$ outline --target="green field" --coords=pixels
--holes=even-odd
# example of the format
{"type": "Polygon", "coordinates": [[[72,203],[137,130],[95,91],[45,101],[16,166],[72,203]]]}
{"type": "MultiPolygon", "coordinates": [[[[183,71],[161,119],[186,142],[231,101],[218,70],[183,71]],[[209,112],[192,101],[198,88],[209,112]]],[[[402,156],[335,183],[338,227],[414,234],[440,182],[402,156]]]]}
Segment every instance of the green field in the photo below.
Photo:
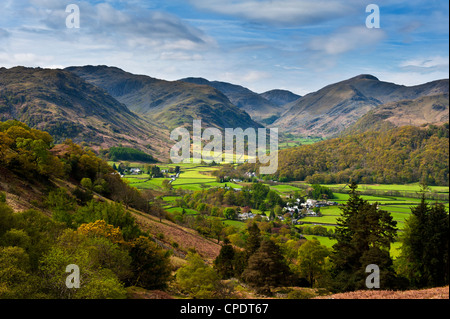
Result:
{"type": "Polygon", "coordinates": [[[302,145],[308,145],[316,143],[321,141],[324,139],[321,137],[294,137],[290,138],[284,137],[279,143],[279,149],[285,149],[290,147],[294,147],[302,145]]]}
{"type": "MultiPolygon", "coordinates": [[[[306,239],[310,240],[313,238],[317,239],[321,244],[331,249],[333,245],[338,241],[334,239],[322,236],[312,235],[303,235],[306,239]]],[[[398,257],[401,251],[401,242],[395,241],[397,242],[392,243],[390,249],[390,254],[392,258],[394,258],[398,257]]]]}
{"type": "MultiPolygon", "coordinates": [[[[359,184],[357,189],[361,191],[370,190],[380,190],[388,191],[411,192],[420,192],[420,183],[412,183],[410,184],[359,184]]],[[[449,193],[449,187],[445,186],[429,186],[430,192],[441,193],[449,193]]],[[[343,189],[348,188],[347,184],[321,184],[324,186],[334,189],[343,189]]]]}
{"type": "MultiPolygon", "coordinates": [[[[180,174],[178,178],[170,184],[176,189],[180,188],[192,191],[196,191],[213,187],[221,187],[242,188],[241,185],[234,183],[222,183],[216,182],[216,178],[210,174],[211,172],[218,169],[217,167],[213,167],[197,164],[164,164],[159,166],[162,170],[167,169],[170,167],[180,166],[180,174]]],[[[164,187],[162,185],[164,180],[170,180],[170,178],[152,178],[147,174],[141,174],[139,175],[125,175],[123,178],[129,182],[131,186],[141,189],[151,189],[160,190],[164,187]]],[[[130,163],[130,167],[142,167],[135,163],[130,163]]]]}
{"type": "MultiPolygon", "coordinates": [[[[420,185],[416,183],[403,185],[368,185],[364,184],[358,185],[358,190],[362,192],[371,191],[377,192],[377,195],[362,195],[363,198],[371,203],[378,202],[379,208],[389,212],[397,223],[397,227],[400,231],[404,228],[405,222],[411,214],[411,207],[416,205],[420,202],[419,198],[405,197],[401,194],[413,194],[420,191],[420,185]]],[[[195,191],[213,187],[229,187],[239,189],[250,183],[219,183],[211,173],[220,167],[201,164],[181,163],[179,164],[159,164],[160,169],[169,169],[179,165],[180,169],[179,177],[171,184],[174,189],[181,189],[195,191]]],[[[299,221],[306,224],[317,224],[333,230],[341,213],[340,206],[321,207],[321,217],[305,217],[299,221]]],[[[163,181],[171,178],[152,178],[147,174],[129,175],[123,176],[131,185],[139,189],[146,189],[163,190],[163,181]]],[[[276,192],[285,198],[296,191],[304,194],[305,182],[294,182],[289,184],[278,183],[273,185],[267,185],[276,192]],[[292,185],[299,185],[298,187],[292,185]]],[[[331,200],[341,205],[349,199],[349,195],[345,193],[348,187],[345,183],[325,185],[333,190],[335,198],[331,200]]],[[[181,212],[183,208],[173,207],[178,196],[166,196],[162,198],[166,203],[165,209],[169,212],[181,212]]],[[[336,240],[313,235],[305,235],[306,238],[316,237],[319,241],[330,248],[336,240]]],[[[440,194],[449,194],[449,188],[442,186],[431,186],[429,191],[440,194]]],[[[241,228],[245,226],[244,222],[233,220],[222,220],[225,224],[241,228]]],[[[393,256],[397,255],[400,243],[395,242],[390,252],[393,256]]],[[[185,208],[186,214],[199,214],[194,210],[185,208]]],[[[130,167],[144,167],[139,163],[130,163],[130,167]]],[[[445,200],[444,205],[449,209],[449,203],[445,200]]],[[[255,213],[263,213],[257,210],[251,210],[255,213]]],[[[426,202],[435,202],[433,199],[426,202]]]]}
{"type": "MultiPolygon", "coordinates": [[[[167,212],[174,213],[182,213],[183,209],[184,208],[178,207],[173,207],[166,209],[167,212]]],[[[195,215],[199,214],[199,212],[195,210],[187,208],[185,208],[185,211],[187,215],[195,215]]]]}

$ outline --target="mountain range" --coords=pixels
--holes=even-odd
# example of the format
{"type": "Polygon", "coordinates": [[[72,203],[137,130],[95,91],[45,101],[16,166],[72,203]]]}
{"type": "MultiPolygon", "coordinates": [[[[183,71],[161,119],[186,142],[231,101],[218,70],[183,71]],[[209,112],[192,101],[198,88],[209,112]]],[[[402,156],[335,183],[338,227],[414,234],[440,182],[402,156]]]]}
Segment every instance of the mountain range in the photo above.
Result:
{"type": "Polygon", "coordinates": [[[169,129],[184,126],[191,128],[194,119],[202,119],[202,127],[231,128],[240,127],[244,129],[250,127],[257,128],[263,126],[254,121],[247,113],[234,105],[230,101],[223,93],[213,87],[178,81],[168,81],[156,79],[148,76],[129,73],[115,67],[99,66],[86,66],[82,67],[70,67],[66,69],[92,84],[105,90],[116,99],[127,106],[133,112],[167,127],[169,129]]]}
{"type": "MultiPolygon", "coordinates": [[[[287,110],[271,126],[280,127],[282,131],[297,134],[316,135],[326,137],[336,135],[350,126],[370,111],[384,104],[406,100],[413,100],[423,97],[449,93],[449,80],[445,79],[414,86],[405,86],[382,81],[371,75],[360,75],[350,79],[329,85],[315,92],[310,93],[287,105],[287,110]]],[[[427,118],[431,122],[440,122],[442,119],[427,118]]],[[[410,113],[411,122],[415,122],[414,114],[410,113]]],[[[448,99],[445,106],[448,114],[448,99]]]]}
{"type": "Polygon", "coordinates": [[[363,74],[346,80],[331,84],[315,92],[300,96],[289,91],[275,89],[260,94],[242,86],[230,83],[190,77],[175,81],[168,81],[130,73],[116,67],[104,66],[75,66],[62,69],[28,68],[24,67],[0,68],[0,120],[16,119],[25,123],[31,127],[47,131],[54,136],[57,143],[69,138],[78,143],[84,142],[95,149],[107,148],[119,145],[140,149],[161,160],[167,160],[170,146],[174,142],[169,139],[170,130],[180,126],[191,128],[193,119],[202,119],[202,127],[231,128],[242,128],[277,127],[281,133],[328,137],[407,125],[423,126],[429,124],[441,124],[449,121],[449,79],[444,79],[414,86],[407,86],[381,81],[372,75],[363,74]]]}
{"type": "Polygon", "coordinates": [[[286,110],[285,106],[289,103],[294,101],[301,97],[289,91],[283,90],[273,90],[260,94],[254,92],[242,86],[225,82],[217,81],[210,81],[203,78],[188,77],[180,80],[180,81],[213,87],[226,95],[233,104],[245,111],[256,121],[260,121],[274,116],[278,118],[286,110]]]}

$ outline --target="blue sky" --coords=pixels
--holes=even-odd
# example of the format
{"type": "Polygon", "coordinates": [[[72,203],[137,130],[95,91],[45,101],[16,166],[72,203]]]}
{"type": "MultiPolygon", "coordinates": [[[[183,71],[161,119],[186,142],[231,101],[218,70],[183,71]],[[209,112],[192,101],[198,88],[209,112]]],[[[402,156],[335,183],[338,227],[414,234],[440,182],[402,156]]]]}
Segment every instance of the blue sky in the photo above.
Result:
{"type": "Polygon", "coordinates": [[[114,0],[93,1],[56,0],[1,0],[0,5],[0,66],[9,67],[17,65],[61,68],[73,65],[113,65],[128,71],[168,80],[176,80],[184,77],[193,76],[239,84],[260,93],[275,88],[287,89],[302,95],[319,89],[326,85],[364,73],[373,74],[381,80],[406,85],[412,85],[449,77],[449,5],[447,0],[434,1],[402,0],[381,1],[347,0],[177,0],[132,1],[114,0]],[[380,29],[366,28],[366,6],[372,3],[380,7],[380,29]],[[70,3],[80,7],[80,29],[66,28],[66,7],[70,3]]]}

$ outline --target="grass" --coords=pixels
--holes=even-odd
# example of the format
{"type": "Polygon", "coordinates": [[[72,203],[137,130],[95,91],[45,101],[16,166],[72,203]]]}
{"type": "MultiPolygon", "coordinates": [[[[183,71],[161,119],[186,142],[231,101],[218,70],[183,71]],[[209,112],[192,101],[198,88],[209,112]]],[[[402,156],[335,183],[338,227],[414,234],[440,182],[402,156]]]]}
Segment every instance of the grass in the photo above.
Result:
{"type": "Polygon", "coordinates": [[[223,223],[228,226],[233,226],[239,229],[241,229],[245,227],[245,222],[240,221],[236,220],[234,220],[222,219],[223,223]]]}
{"type": "MultiPolygon", "coordinates": [[[[182,213],[183,209],[182,207],[172,207],[165,210],[168,212],[173,213],[175,212],[178,213],[182,213]]],[[[187,208],[185,208],[185,211],[187,215],[195,215],[199,214],[199,212],[195,210],[187,208]]]]}
{"type": "Polygon", "coordinates": [[[338,241],[336,240],[328,237],[313,235],[304,235],[304,237],[308,240],[310,240],[314,238],[318,240],[320,243],[328,248],[330,248],[338,241]]]}
{"type": "MultiPolygon", "coordinates": [[[[370,190],[380,190],[388,191],[411,192],[420,192],[420,183],[411,183],[409,184],[359,184],[357,189],[361,191],[370,190]]],[[[438,193],[449,193],[449,188],[445,186],[429,186],[431,192],[438,193]]],[[[334,189],[338,188],[339,189],[343,189],[348,184],[323,184],[321,185],[334,189]]]]}
{"type": "Polygon", "coordinates": [[[295,147],[301,145],[308,145],[316,143],[323,140],[323,138],[321,137],[303,137],[299,136],[301,137],[297,137],[287,138],[288,137],[283,138],[283,140],[279,142],[279,149],[285,149],[291,147],[295,147]]]}
{"type": "Polygon", "coordinates": [[[289,185],[274,185],[276,186],[271,185],[270,188],[271,189],[276,191],[279,193],[283,194],[292,192],[296,191],[300,191],[303,189],[289,185]]]}
{"type": "MultiPolygon", "coordinates": [[[[314,238],[316,239],[323,245],[330,249],[331,249],[334,244],[337,243],[337,240],[332,238],[322,236],[312,235],[304,235],[304,237],[308,240],[310,240],[314,238]]],[[[390,254],[393,259],[399,257],[401,250],[401,242],[395,241],[397,242],[392,243],[390,249],[390,254]]]]}

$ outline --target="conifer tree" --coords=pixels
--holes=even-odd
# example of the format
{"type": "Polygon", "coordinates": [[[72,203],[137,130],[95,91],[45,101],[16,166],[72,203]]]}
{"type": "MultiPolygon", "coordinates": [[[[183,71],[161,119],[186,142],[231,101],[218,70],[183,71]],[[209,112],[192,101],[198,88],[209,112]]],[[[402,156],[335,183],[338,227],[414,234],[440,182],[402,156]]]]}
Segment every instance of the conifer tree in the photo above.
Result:
{"type": "Polygon", "coordinates": [[[341,208],[342,212],[335,231],[337,242],[333,247],[331,258],[333,265],[332,273],[334,285],[333,289],[337,291],[347,291],[361,289],[365,289],[365,280],[367,276],[365,272],[366,266],[370,264],[376,264],[380,270],[380,283],[383,288],[388,289],[394,285],[395,275],[392,265],[392,260],[389,253],[390,245],[394,240],[396,235],[396,223],[388,212],[378,209],[378,203],[371,204],[360,197],[356,183],[350,184],[350,197],[345,207],[341,208]]]}
{"type": "Polygon", "coordinates": [[[449,245],[449,217],[448,213],[443,205],[439,203],[429,205],[425,199],[425,191],[422,190],[421,202],[416,206],[411,209],[412,214],[406,222],[402,242],[401,253],[398,263],[398,271],[407,278],[412,286],[418,288],[442,286],[449,283],[449,257],[448,253],[449,245]]]}
{"type": "Polygon", "coordinates": [[[227,238],[225,238],[224,243],[218,255],[214,261],[214,267],[218,273],[223,279],[227,279],[233,277],[235,273],[234,269],[234,265],[235,251],[227,238]]]}
{"type": "Polygon", "coordinates": [[[282,286],[288,283],[292,275],[289,268],[286,263],[279,247],[270,239],[264,239],[261,243],[257,251],[249,258],[247,267],[242,274],[242,278],[251,286],[256,288],[260,293],[271,294],[271,288],[282,286]]]}
{"type": "Polygon", "coordinates": [[[261,242],[261,237],[260,230],[255,222],[253,222],[248,228],[249,235],[247,239],[245,250],[246,250],[247,258],[248,258],[257,251],[257,250],[260,246],[261,242]]]}

